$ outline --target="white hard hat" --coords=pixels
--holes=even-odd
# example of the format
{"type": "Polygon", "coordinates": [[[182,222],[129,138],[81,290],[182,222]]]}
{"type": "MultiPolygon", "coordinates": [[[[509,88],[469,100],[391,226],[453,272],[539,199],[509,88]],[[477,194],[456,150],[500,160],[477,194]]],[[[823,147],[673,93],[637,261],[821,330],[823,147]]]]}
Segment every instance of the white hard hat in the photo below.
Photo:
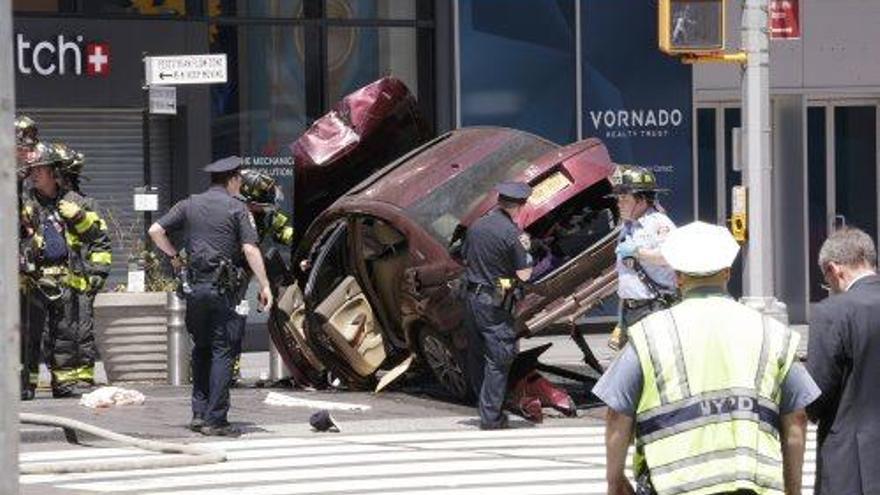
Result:
{"type": "Polygon", "coordinates": [[[739,246],[727,228],[703,222],[696,221],[672,231],[661,246],[661,253],[669,264],[675,271],[693,275],[706,275],[718,272],[731,266],[739,252],[739,246]]]}

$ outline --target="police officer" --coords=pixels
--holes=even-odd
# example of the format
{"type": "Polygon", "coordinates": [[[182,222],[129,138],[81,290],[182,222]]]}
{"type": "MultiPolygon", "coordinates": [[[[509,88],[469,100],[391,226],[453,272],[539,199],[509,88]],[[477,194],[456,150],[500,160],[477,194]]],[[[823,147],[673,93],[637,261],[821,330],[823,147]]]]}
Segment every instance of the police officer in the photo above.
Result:
{"type": "Polygon", "coordinates": [[[501,411],[505,396],[509,370],[516,352],[516,340],[513,315],[513,294],[516,283],[529,280],[531,273],[527,253],[520,239],[521,233],[515,219],[531,193],[531,188],[525,183],[507,182],[497,185],[498,207],[473,223],[468,230],[462,252],[466,267],[464,278],[466,293],[466,307],[465,322],[469,337],[469,366],[474,392],[478,397],[481,429],[497,429],[506,427],[508,417],[501,411]]]}
{"type": "Polygon", "coordinates": [[[633,489],[623,472],[628,447],[635,432],[636,450],[633,468],[641,493],[718,495],[799,494],[806,432],[806,407],[821,394],[804,367],[794,361],[799,337],[783,324],[731,299],[726,290],[731,266],[740,248],[726,228],[695,221],[671,233],[660,250],[677,274],[677,283],[683,294],[683,301],[671,308],[655,312],[630,327],[630,342],[591,391],[608,405],[606,440],[608,494],[633,494],[633,489]]]}
{"type": "MultiPolygon", "coordinates": [[[[93,337],[82,335],[80,299],[96,292],[103,286],[111,261],[111,245],[105,222],[88,204],[82,196],[62,185],[58,168],[62,159],[43,143],[37,143],[22,162],[24,173],[28,183],[23,188],[21,203],[22,258],[25,266],[26,313],[22,319],[28,328],[28,369],[34,372],[39,355],[39,343],[44,324],[48,326],[47,353],[51,358],[53,397],[69,397],[80,393],[79,384],[94,384],[94,345],[80,345],[94,341],[93,337]]],[[[32,396],[34,381],[29,379],[23,396],[32,396]]]]}
{"type": "MultiPolygon", "coordinates": [[[[255,220],[259,246],[263,255],[272,242],[288,247],[292,246],[294,232],[290,216],[279,210],[277,205],[280,201],[279,188],[275,180],[267,174],[251,169],[245,169],[241,171],[242,183],[240,190],[240,197],[244,201],[255,220]]],[[[246,318],[249,312],[249,303],[244,297],[248,284],[242,284],[240,301],[236,309],[240,331],[243,335],[246,324],[246,318]]],[[[240,364],[241,346],[234,350],[235,353],[233,371],[234,383],[240,379],[240,364]]],[[[251,274],[246,267],[242,267],[246,272],[246,278],[250,279],[251,274]]]]}
{"type": "Polygon", "coordinates": [[[621,304],[618,328],[609,343],[612,348],[620,348],[626,341],[628,328],[646,316],[669,305],[675,294],[675,275],[662,256],[659,249],[665,238],[676,227],[656,202],[656,194],[666,190],[658,188],[654,174],[646,168],[632,165],[618,165],[611,179],[613,188],[612,194],[616,197],[620,217],[624,224],[616,247],[618,279],[618,296],[621,304]]]}
{"type": "Polygon", "coordinates": [[[205,435],[236,436],[241,433],[227,422],[234,352],[242,337],[234,309],[238,302],[239,284],[246,282],[238,274],[238,268],[246,261],[260,284],[259,300],[264,309],[270,308],[273,300],[260,251],[254,220],[244,203],[237,199],[242,182],[239,157],[233,156],[216,161],[204,168],[211,174],[211,185],[209,189],[177,203],[148,230],[155,244],[171,258],[172,265],[178,270],[183,266],[178,251],[168,238],[167,232],[184,228],[186,235],[187,266],[191,291],[187,298],[186,326],[194,341],[192,356],[193,385],[191,429],[205,435]]]}

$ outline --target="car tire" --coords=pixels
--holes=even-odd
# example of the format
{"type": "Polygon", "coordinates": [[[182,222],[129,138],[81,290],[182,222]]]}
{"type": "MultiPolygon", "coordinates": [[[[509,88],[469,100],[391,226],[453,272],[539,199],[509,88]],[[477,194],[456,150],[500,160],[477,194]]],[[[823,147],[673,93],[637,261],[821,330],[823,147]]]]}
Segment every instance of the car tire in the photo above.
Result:
{"type": "Polygon", "coordinates": [[[450,337],[429,326],[423,326],[418,333],[418,344],[420,356],[441,386],[458,402],[469,403],[473,401],[474,397],[466,367],[466,352],[455,348],[450,337]]]}

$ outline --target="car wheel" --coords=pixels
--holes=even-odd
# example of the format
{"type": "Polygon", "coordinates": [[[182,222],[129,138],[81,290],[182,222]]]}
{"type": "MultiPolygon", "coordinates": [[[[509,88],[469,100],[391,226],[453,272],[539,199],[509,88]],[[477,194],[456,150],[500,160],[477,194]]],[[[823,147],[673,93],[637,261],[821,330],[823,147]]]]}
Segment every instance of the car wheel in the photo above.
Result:
{"type": "Polygon", "coordinates": [[[450,338],[431,327],[423,327],[418,334],[418,341],[421,357],[426,363],[441,386],[457,400],[463,402],[471,402],[473,395],[465,364],[464,353],[455,349],[450,338]]]}

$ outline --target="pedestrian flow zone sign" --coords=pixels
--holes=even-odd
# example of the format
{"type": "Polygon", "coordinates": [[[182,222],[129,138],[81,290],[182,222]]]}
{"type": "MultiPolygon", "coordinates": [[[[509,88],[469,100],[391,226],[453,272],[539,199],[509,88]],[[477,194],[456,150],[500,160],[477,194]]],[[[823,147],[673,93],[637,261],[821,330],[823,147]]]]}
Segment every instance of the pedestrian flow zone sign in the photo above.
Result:
{"type": "Polygon", "coordinates": [[[187,84],[200,84],[223,83],[227,82],[227,63],[226,54],[205,55],[148,56],[144,58],[145,67],[146,83],[149,86],[159,85],[172,86],[187,84]]]}

